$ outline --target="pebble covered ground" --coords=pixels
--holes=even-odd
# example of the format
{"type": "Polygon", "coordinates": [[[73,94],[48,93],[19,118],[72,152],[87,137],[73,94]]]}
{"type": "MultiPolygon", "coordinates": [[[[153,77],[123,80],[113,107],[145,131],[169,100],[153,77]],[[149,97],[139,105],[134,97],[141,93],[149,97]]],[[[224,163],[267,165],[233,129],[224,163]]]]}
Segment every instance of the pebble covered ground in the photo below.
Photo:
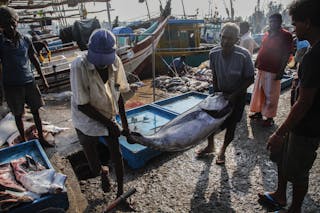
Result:
{"type": "MultiPolygon", "coordinates": [[[[145,167],[134,171],[125,165],[125,191],[134,186],[138,191],[129,199],[136,212],[245,212],[267,212],[257,202],[257,193],[267,191],[272,191],[276,186],[276,166],[269,160],[266,145],[267,138],[286,117],[289,111],[290,91],[284,91],[280,98],[278,115],[275,120],[275,126],[271,128],[264,128],[248,119],[248,105],[236,131],[236,135],[234,140],[227,150],[226,157],[226,164],[222,166],[215,165],[215,158],[222,144],[224,132],[216,136],[216,152],[202,159],[195,158],[195,150],[205,146],[205,142],[185,152],[171,153],[163,153],[149,161],[145,167]]],[[[112,171],[112,191],[104,194],[100,187],[100,178],[93,178],[80,181],[81,192],[85,194],[89,204],[87,212],[103,212],[106,206],[115,199],[116,191],[115,177],[112,171]]],[[[304,202],[304,212],[320,212],[320,161],[319,154],[311,171],[309,191],[304,202]]],[[[48,102],[41,112],[43,119],[64,127],[72,127],[70,117],[70,105],[68,101],[58,103],[48,102]]],[[[64,143],[69,143],[72,149],[79,145],[73,128],[56,135],[57,151],[61,153],[66,152],[66,148],[58,148],[64,143]]],[[[117,207],[113,212],[131,212],[128,208],[117,207]]],[[[288,189],[288,204],[291,204],[291,185],[288,189]]]]}

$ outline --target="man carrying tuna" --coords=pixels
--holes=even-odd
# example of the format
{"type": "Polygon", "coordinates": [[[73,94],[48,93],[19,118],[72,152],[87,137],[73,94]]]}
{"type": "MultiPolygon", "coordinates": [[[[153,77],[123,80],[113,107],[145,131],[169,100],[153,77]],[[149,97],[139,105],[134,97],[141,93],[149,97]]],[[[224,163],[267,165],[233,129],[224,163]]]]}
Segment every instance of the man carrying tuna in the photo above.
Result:
{"type": "MultiPolygon", "coordinates": [[[[216,164],[225,164],[225,152],[227,147],[234,138],[235,131],[237,123],[241,120],[246,100],[246,90],[254,81],[254,69],[250,54],[246,49],[237,45],[236,44],[239,39],[239,27],[233,23],[226,23],[221,31],[221,44],[211,50],[209,54],[210,64],[213,74],[213,82],[214,92],[222,92],[234,106],[233,112],[225,122],[222,128],[227,130],[226,131],[223,145],[216,160],[216,164]]],[[[208,137],[208,145],[204,148],[196,151],[198,157],[201,157],[214,151],[214,136],[213,134],[208,137]]]]}

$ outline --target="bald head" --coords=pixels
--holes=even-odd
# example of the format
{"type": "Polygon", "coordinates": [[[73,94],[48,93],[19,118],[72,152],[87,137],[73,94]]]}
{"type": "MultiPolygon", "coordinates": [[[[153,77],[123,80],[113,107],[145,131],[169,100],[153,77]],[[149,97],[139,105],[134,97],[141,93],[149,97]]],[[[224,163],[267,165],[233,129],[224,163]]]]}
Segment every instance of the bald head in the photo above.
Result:
{"type": "Polygon", "coordinates": [[[227,35],[234,37],[232,38],[238,39],[240,34],[240,30],[237,24],[229,22],[227,23],[222,27],[221,31],[221,35],[224,34],[229,34],[227,35]]]}
{"type": "Polygon", "coordinates": [[[18,16],[16,12],[12,8],[4,6],[1,6],[0,9],[0,27],[4,28],[7,27],[12,24],[12,21],[18,21],[18,16]]]}

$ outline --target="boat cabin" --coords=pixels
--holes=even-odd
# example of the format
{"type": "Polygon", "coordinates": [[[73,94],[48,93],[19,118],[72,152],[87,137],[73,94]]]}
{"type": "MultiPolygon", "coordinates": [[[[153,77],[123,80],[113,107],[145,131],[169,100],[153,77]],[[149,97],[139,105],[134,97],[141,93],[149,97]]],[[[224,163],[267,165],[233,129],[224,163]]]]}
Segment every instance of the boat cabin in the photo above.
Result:
{"type": "Polygon", "coordinates": [[[164,33],[159,43],[158,47],[161,48],[195,48],[200,46],[200,27],[204,22],[204,20],[200,20],[178,19],[169,19],[164,33]]]}

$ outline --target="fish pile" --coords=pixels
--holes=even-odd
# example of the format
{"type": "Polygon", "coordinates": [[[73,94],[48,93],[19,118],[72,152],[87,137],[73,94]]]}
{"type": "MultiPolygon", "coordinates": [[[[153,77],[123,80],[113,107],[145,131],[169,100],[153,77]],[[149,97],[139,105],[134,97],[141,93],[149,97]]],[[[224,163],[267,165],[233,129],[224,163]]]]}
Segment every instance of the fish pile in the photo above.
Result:
{"type": "Polygon", "coordinates": [[[213,70],[209,69],[208,61],[202,63],[199,67],[190,68],[185,75],[181,76],[172,77],[164,75],[160,76],[156,78],[155,79],[153,83],[155,87],[168,92],[179,92],[183,93],[187,92],[192,91],[204,92],[209,90],[209,87],[212,83],[212,71],[213,70]]]}
{"type": "MultiPolygon", "coordinates": [[[[21,142],[20,135],[19,131],[18,131],[16,126],[14,117],[12,113],[8,113],[4,118],[0,120],[0,147],[5,146],[13,146],[20,143],[21,142]]],[[[43,126],[43,132],[45,139],[53,144],[55,140],[54,136],[62,131],[69,129],[70,128],[65,128],[56,126],[44,121],[42,122],[43,126]]],[[[39,138],[38,137],[38,135],[36,127],[34,123],[35,122],[29,122],[34,119],[33,118],[31,114],[27,114],[23,117],[25,118],[23,122],[24,126],[25,136],[30,140],[39,138]]]]}
{"type": "Polygon", "coordinates": [[[206,99],[187,111],[181,114],[161,127],[155,134],[145,136],[137,132],[132,131],[130,137],[126,137],[129,143],[138,143],[156,150],[173,152],[174,151],[182,151],[190,148],[198,144],[212,134],[216,134],[222,130],[224,122],[232,112],[233,108],[229,101],[221,94],[209,95],[206,99]]]}
{"type": "Polygon", "coordinates": [[[23,203],[27,203],[40,198],[43,194],[54,194],[61,193],[65,188],[66,175],[56,172],[52,169],[47,169],[42,165],[34,160],[31,156],[27,155],[26,156],[13,160],[9,163],[7,163],[0,165],[0,212],[7,211],[14,207],[23,203]]]}
{"type": "Polygon", "coordinates": [[[184,75],[186,76],[180,77],[160,76],[156,78],[155,79],[153,83],[155,87],[168,92],[178,92],[185,93],[190,91],[194,91],[203,92],[207,91],[210,85],[210,81],[208,80],[200,80],[196,78],[199,78],[194,76],[188,75],[184,75]]]}

